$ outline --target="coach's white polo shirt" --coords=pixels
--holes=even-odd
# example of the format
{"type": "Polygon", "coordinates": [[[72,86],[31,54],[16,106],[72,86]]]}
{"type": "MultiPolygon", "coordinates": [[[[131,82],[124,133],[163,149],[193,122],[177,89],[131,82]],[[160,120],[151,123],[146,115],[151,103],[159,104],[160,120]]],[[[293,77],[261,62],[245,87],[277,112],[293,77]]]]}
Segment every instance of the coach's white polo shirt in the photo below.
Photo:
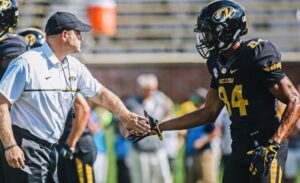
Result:
{"type": "Polygon", "coordinates": [[[80,63],[77,59],[71,56],[67,56],[63,64],[58,60],[46,42],[42,47],[36,48],[26,52],[11,62],[0,83],[0,92],[13,104],[10,112],[13,124],[28,130],[34,135],[42,139],[47,140],[51,143],[56,143],[62,134],[68,112],[73,104],[77,91],[88,97],[92,97],[100,90],[102,86],[91,74],[84,65],[80,63]]]}

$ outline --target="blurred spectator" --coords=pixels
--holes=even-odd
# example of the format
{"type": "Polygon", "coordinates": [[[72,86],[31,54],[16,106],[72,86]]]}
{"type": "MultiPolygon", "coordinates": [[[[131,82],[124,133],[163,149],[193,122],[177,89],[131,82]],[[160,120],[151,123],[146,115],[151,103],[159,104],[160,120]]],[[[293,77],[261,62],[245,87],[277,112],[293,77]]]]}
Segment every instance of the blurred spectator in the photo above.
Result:
{"type": "MultiPolygon", "coordinates": [[[[215,166],[214,158],[214,154],[211,145],[212,141],[217,134],[217,130],[215,129],[215,125],[211,124],[212,125],[206,125],[193,128],[187,130],[185,148],[185,154],[186,174],[185,183],[194,183],[198,182],[209,183],[217,183],[217,174],[216,174],[218,167],[215,166]]],[[[180,114],[183,115],[190,112],[194,111],[198,108],[203,106],[207,91],[205,88],[200,88],[196,90],[195,94],[191,96],[189,101],[184,102],[180,107],[180,114]]]]}
{"type": "Polygon", "coordinates": [[[228,114],[226,107],[224,107],[221,112],[217,120],[217,122],[220,122],[221,128],[221,133],[222,131],[221,138],[221,143],[222,157],[222,161],[224,162],[224,166],[226,164],[232,151],[231,147],[232,141],[230,133],[230,127],[231,121],[228,114]]]}
{"type": "MultiPolygon", "coordinates": [[[[228,114],[226,107],[224,107],[220,113],[217,119],[215,124],[219,126],[220,126],[221,133],[220,138],[221,157],[221,164],[218,165],[220,166],[224,167],[220,169],[223,170],[227,163],[231,154],[232,150],[231,146],[232,142],[230,131],[230,127],[231,121],[228,114]]],[[[223,175],[223,172],[219,172],[222,173],[219,175],[223,175]]]]}
{"type": "MultiPolygon", "coordinates": [[[[297,183],[300,181],[298,180],[297,182],[297,174],[300,167],[300,118],[292,132],[288,138],[289,140],[288,149],[288,153],[285,170],[285,183],[297,183]]],[[[300,92],[300,83],[297,87],[298,92],[300,92]]]]}
{"type": "Polygon", "coordinates": [[[117,174],[118,183],[130,183],[130,177],[128,163],[126,160],[126,159],[128,156],[129,150],[131,146],[131,142],[126,139],[125,139],[123,134],[126,133],[122,130],[124,130],[121,126],[121,125],[117,120],[115,117],[113,120],[114,121],[113,124],[115,128],[115,149],[117,165],[117,174]]]}
{"type": "Polygon", "coordinates": [[[95,182],[98,183],[106,183],[108,175],[108,165],[109,163],[107,153],[107,149],[105,139],[105,126],[109,125],[111,123],[112,115],[110,112],[103,108],[97,106],[93,101],[89,101],[90,106],[92,110],[91,109],[89,120],[89,126],[94,134],[94,140],[96,144],[97,149],[97,153],[96,160],[94,164],[95,176],[95,182]]]}
{"type": "MultiPolygon", "coordinates": [[[[164,147],[164,143],[159,141],[159,140],[156,136],[152,136],[137,143],[133,144],[128,158],[129,162],[130,171],[131,179],[133,183],[171,183],[172,180],[169,163],[166,150],[164,147]]],[[[169,97],[168,97],[162,92],[158,90],[158,81],[156,76],[152,74],[143,74],[137,77],[137,86],[138,94],[135,96],[125,101],[125,105],[133,112],[138,114],[143,115],[145,109],[148,113],[148,114],[159,120],[162,120],[170,116],[170,113],[172,113],[173,103],[169,97]]]]}

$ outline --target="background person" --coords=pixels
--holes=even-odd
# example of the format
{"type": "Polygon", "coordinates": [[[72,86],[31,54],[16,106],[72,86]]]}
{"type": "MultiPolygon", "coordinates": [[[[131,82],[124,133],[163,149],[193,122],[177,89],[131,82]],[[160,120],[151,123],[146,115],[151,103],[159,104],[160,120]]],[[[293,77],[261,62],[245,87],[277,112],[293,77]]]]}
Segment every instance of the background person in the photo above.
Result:
{"type": "MultiPolygon", "coordinates": [[[[168,159],[166,150],[163,142],[159,141],[156,137],[151,137],[137,143],[132,144],[132,147],[128,155],[128,160],[129,164],[130,176],[132,183],[171,183],[172,181],[171,173],[168,159]]],[[[125,101],[125,105],[132,111],[138,114],[143,115],[145,111],[159,119],[168,119],[172,113],[173,101],[162,92],[158,90],[158,82],[157,78],[154,74],[150,74],[146,73],[138,76],[136,81],[137,89],[137,95],[134,96],[125,101]]]]}
{"type": "MultiPolygon", "coordinates": [[[[196,127],[189,129],[185,132],[185,166],[186,170],[185,183],[217,183],[217,177],[218,167],[214,167],[214,161],[213,150],[211,144],[214,138],[217,134],[216,131],[217,131],[214,124],[205,125],[196,127]]],[[[194,94],[190,96],[189,100],[181,104],[179,110],[180,116],[187,114],[196,110],[204,105],[204,100],[207,94],[207,89],[203,88],[198,88],[194,94]]]]}

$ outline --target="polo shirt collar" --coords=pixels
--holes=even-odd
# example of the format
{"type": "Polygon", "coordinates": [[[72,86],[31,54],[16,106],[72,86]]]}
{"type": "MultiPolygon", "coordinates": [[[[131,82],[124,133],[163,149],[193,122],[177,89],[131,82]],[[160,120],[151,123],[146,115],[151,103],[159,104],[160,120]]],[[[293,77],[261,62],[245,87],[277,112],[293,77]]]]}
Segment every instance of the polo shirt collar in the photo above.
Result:
{"type": "Polygon", "coordinates": [[[42,48],[48,59],[53,65],[57,65],[61,63],[60,62],[57,57],[56,57],[54,53],[47,42],[46,42],[42,45],[41,49],[42,48]]]}

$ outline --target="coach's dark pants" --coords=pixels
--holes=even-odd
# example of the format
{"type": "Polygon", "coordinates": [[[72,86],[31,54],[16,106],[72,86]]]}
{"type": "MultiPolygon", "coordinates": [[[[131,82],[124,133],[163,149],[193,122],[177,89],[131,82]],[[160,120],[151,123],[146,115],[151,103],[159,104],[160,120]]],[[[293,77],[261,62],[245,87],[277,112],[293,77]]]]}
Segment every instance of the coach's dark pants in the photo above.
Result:
{"type": "Polygon", "coordinates": [[[19,128],[13,125],[14,136],[19,147],[23,150],[25,157],[25,163],[29,168],[33,175],[28,174],[20,169],[18,168],[13,168],[9,166],[5,158],[5,154],[4,149],[2,143],[0,143],[0,165],[2,169],[4,177],[4,183],[58,183],[57,172],[57,165],[58,157],[56,149],[53,144],[51,144],[48,142],[40,139],[32,135],[27,131],[19,128]]]}

